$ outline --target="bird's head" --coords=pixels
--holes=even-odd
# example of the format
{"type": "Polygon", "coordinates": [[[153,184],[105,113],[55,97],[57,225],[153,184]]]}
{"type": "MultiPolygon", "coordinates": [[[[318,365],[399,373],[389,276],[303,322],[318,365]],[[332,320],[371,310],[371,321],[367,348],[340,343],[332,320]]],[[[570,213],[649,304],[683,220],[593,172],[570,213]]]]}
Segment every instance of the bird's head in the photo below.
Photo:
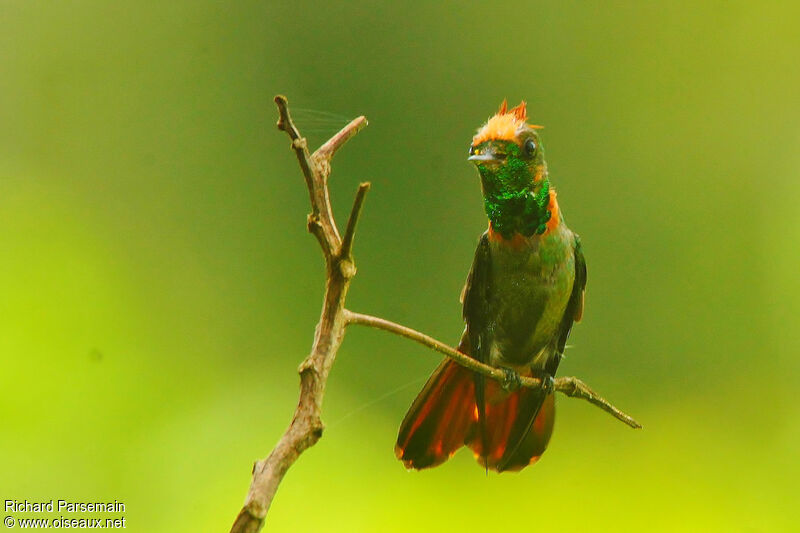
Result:
{"type": "Polygon", "coordinates": [[[473,162],[477,166],[484,185],[495,186],[511,190],[532,189],[538,174],[542,174],[544,170],[543,153],[537,131],[541,126],[527,124],[527,109],[525,101],[509,110],[505,99],[496,114],[487,120],[474,136],[470,148],[468,160],[473,162]]]}
{"type": "Polygon", "coordinates": [[[546,207],[550,191],[545,161],[537,130],[542,126],[527,124],[527,110],[525,101],[509,110],[505,99],[499,109],[478,131],[472,139],[468,160],[475,164],[480,174],[486,212],[494,228],[505,235],[520,233],[527,235],[543,232],[543,217],[549,217],[546,207]]]}

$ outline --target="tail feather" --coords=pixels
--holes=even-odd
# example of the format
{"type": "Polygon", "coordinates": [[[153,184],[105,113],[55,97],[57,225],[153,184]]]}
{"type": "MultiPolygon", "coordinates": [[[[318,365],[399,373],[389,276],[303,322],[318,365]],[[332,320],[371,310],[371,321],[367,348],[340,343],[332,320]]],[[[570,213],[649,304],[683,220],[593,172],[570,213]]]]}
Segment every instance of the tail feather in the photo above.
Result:
{"type": "Polygon", "coordinates": [[[511,393],[505,392],[495,380],[485,380],[485,412],[483,424],[478,423],[479,414],[475,396],[475,380],[472,372],[450,359],[445,359],[430,378],[412,405],[401,425],[395,449],[396,456],[409,468],[420,469],[436,466],[445,461],[465,444],[471,448],[479,462],[485,467],[497,471],[517,471],[537,461],[546,448],[553,430],[554,416],[554,397],[552,393],[545,395],[540,390],[523,388],[511,393]]]}
{"type": "Polygon", "coordinates": [[[400,427],[395,452],[398,459],[402,460],[407,468],[421,469],[435,466],[442,463],[455,453],[464,443],[473,421],[474,404],[474,386],[471,372],[452,360],[446,359],[439,366],[430,378],[410,408],[400,427]]]}
{"type": "MultiPolygon", "coordinates": [[[[538,461],[548,445],[552,433],[554,422],[554,394],[536,396],[527,392],[527,398],[520,399],[520,404],[528,404],[526,408],[520,408],[515,412],[510,404],[506,414],[507,419],[514,419],[504,441],[500,441],[498,447],[489,457],[496,460],[487,466],[498,471],[517,471],[538,461]],[[531,410],[531,404],[536,405],[531,410]]],[[[518,393],[525,397],[525,390],[518,393]]]]}
{"type": "Polygon", "coordinates": [[[554,394],[544,395],[541,390],[523,388],[511,393],[505,392],[496,381],[486,380],[486,434],[482,437],[479,431],[474,431],[466,444],[471,448],[480,464],[489,469],[499,471],[517,471],[537,461],[546,448],[553,430],[554,414],[554,394]]]}

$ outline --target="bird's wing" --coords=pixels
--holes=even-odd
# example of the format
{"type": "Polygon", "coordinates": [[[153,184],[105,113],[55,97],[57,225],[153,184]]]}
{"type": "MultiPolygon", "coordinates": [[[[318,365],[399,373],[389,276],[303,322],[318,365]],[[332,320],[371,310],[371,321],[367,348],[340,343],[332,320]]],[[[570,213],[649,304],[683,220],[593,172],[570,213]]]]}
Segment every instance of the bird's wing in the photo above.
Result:
{"type": "Polygon", "coordinates": [[[563,354],[573,323],[581,320],[584,308],[585,294],[585,289],[587,278],[587,268],[580,240],[576,233],[573,242],[573,248],[575,267],[575,278],[573,284],[572,292],[559,328],[557,348],[557,354],[552,360],[550,366],[547,370],[551,375],[555,375],[555,371],[563,354]]]}
{"type": "Polygon", "coordinates": [[[487,336],[490,313],[490,272],[491,268],[490,249],[488,239],[488,233],[484,233],[481,237],[475,255],[462,295],[463,311],[463,317],[467,326],[467,333],[471,357],[488,364],[489,358],[489,349],[487,336]]]}
{"type": "MultiPolygon", "coordinates": [[[[462,295],[463,307],[463,316],[466,323],[465,335],[469,348],[468,352],[473,358],[488,364],[491,344],[489,323],[491,315],[490,305],[491,285],[491,262],[488,232],[482,235],[475,253],[475,257],[462,295]]],[[[475,398],[478,415],[478,426],[482,453],[485,454],[488,447],[486,424],[485,389],[485,378],[482,374],[474,373],[475,393],[475,398]]]]}

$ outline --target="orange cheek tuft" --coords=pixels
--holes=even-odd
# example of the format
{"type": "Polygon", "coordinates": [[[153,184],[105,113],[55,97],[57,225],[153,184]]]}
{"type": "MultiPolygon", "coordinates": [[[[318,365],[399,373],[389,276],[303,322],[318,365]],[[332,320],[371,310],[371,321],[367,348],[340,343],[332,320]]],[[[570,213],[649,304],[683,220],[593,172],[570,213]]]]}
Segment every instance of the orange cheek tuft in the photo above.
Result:
{"type": "Polygon", "coordinates": [[[556,197],[557,197],[555,189],[551,188],[549,192],[549,198],[548,209],[551,214],[550,218],[546,224],[546,229],[545,233],[550,231],[556,228],[559,224],[559,220],[560,216],[559,212],[559,208],[556,197]]]}

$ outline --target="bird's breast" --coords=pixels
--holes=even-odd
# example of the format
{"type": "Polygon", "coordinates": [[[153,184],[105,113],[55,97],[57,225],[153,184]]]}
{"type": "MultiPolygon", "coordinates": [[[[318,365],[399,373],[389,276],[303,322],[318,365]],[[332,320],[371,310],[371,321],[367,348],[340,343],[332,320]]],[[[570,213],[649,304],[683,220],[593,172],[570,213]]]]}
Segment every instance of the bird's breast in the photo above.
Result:
{"type": "Polygon", "coordinates": [[[540,238],[535,236],[523,246],[510,247],[497,242],[491,250],[492,262],[492,294],[490,304],[492,311],[492,346],[490,356],[491,364],[505,366],[545,366],[549,355],[548,351],[557,333],[570,296],[574,277],[574,258],[566,237],[561,230],[540,238]]]}

